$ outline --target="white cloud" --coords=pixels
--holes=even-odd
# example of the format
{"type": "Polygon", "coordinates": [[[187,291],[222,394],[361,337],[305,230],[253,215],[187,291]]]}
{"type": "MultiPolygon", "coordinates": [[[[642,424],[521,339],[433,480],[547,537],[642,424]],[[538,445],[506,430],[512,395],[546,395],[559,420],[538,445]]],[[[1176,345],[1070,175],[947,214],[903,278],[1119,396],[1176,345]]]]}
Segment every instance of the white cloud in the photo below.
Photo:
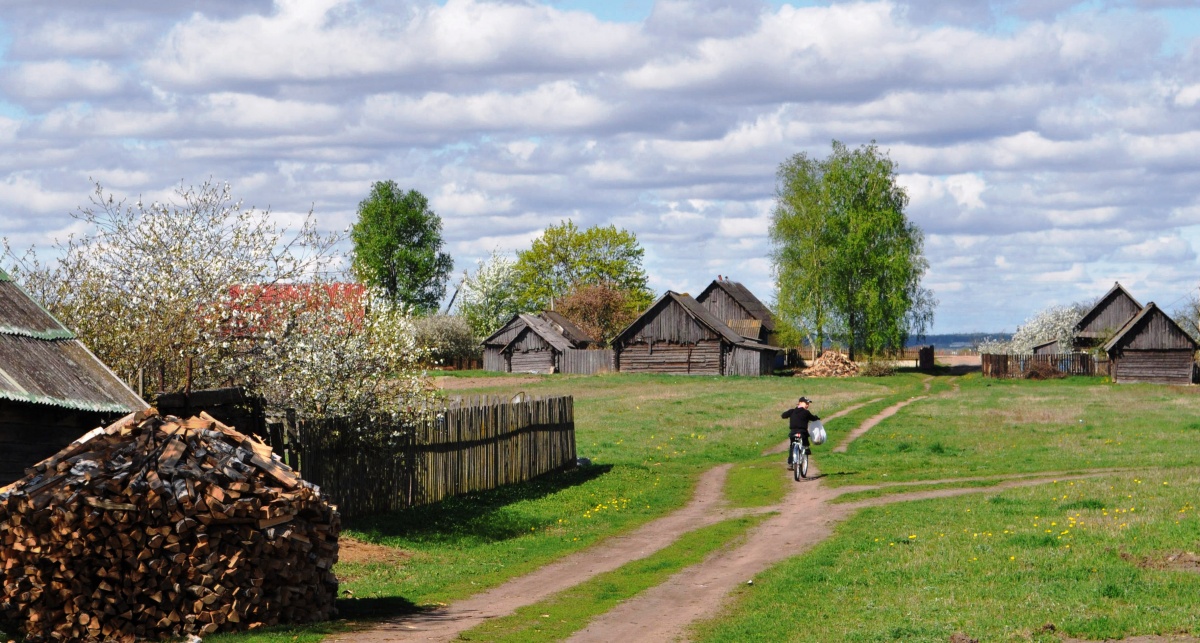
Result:
{"type": "Polygon", "coordinates": [[[373,181],[390,179],[426,194],[443,220],[447,246],[462,267],[496,249],[517,250],[559,220],[625,226],[643,242],[652,287],[697,290],[718,272],[744,282],[763,298],[773,290],[767,236],[778,164],[796,152],[823,158],[833,138],[853,147],[874,139],[891,156],[910,195],[909,217],[924,229],[929,285],[941,301],[937,329],[1010,330],[1046,303],[1079,300],[1121,278],[1144,299],[1170,300],[1195,286],[1200,218],[1200,78],[1188,56],[1163,55],[1166,32],[1159,17],[1136,3],[934,2],[927,0],[784,4],[745,0],[660,0],[645,23],[612,23],[546,0],[473,0],[206,2],[185,10],[171,5],[108,7],[72,0],[69,12],[45,10],[32,1],[5,8],[12,39],[0,71],[0,235],[32,238],[75,225],[66,213],[85,203],[92,177],[123,194],[161,195],[181,181],[229,180],[246,202],[274,206],[286,222],[313,208],[322,227],[344,229],[373,181]]]}

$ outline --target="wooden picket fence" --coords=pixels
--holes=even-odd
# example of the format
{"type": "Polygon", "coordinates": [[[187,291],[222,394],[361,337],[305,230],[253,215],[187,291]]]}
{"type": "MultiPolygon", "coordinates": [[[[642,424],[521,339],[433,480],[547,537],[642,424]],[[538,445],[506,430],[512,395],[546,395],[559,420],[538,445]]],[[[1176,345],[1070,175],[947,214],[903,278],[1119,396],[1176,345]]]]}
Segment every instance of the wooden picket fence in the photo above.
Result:
{"type": "Polygon", "coordinates": [[[1069,375],[1082,375],[1093,376],[1098,374],[1097,363],[1092,355],[1084,353],[1066,353],[1062,354],[1035,355],[1029,354],[1018,355],[1014,354],[981,354],[982,373],[983,377],[1004,378],[1020,378],[1033,367],[1043,365],[1051,367],[1069,375]]]}
{"type": "Polygon", "coordinates": [[[576,464],[576,449],[572,397],[528,398],[521,394],[514,399],[477,397],[457,400],[416,426],[372,427],[366,433],[376,436],[395,433],[388,446],[380,446],[379,440],[363,441],[360,421],[340,420],[298,423],[299,444],[287,451],[290,462],[306,480],[317,485],[337,505],[343,516],[367,515],[436,502],[446,498],[520,482],[576,464]]]}

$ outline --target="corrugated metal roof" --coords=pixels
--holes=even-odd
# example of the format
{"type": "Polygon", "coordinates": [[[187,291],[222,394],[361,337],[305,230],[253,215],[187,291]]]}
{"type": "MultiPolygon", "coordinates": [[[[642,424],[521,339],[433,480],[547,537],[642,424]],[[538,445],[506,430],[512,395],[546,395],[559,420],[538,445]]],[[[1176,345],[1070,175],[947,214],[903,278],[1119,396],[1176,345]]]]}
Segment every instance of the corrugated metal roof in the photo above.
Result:
{"type": "Polygon", "coordinates": [[[31,298],[5,273],[0,269],[0,399],[28,402],[78,410],[127,413],[147,407],[146,403],[91,353],[76,337],[31,298]]]}
{"type": "Polygon", "coordinates": [[[0,270],[0,334],[21,335],[42,339],[72,339],[76,337],[36,302],[18,285],[4,271],[0,270]]]}

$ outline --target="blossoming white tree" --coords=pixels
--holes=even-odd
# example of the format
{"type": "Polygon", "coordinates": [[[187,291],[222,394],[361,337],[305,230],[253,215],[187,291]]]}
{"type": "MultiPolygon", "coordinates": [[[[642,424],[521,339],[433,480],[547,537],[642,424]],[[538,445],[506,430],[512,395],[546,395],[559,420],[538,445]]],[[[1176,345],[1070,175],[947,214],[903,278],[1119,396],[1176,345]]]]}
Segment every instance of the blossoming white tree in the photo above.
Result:
{"type": "Polygon", "coordinates": [[[1072,304],[1051,306],[1028,318],[1014,333],[1010,341],[988,340],[981,342],[978,349],[980,353],[1001,354],[1025,354],[1032,353],[1034,347],[1050,341],[1058,341],[1060,351],[1067,352],[1072,350],[1072,343],[1075,336],[1075,325],[1092,306],[1092,302],[1077,302],[1072,304]]]}
{"type": "Polygon", "coordinates": [[[168,391],[239,384],[264,397],[268,405],[318,417],[368,411],[397,414],[423,406],[424,384],[416,369],[419,360],[407,311],[385,302],[359,286],[349,298],[345,289],[321,284],[322,276],[335,267],[337,235],[319,233],[311,211],[295,231],[277,225],[269,214],[234,201],[229,184],[205,183],[198,187],[178,187],[172,199],[149,203],[117,199],[97,184],[91,203],[74,214],[88,227],[86,234],[58,243],[56,260],[43,264],[32,249],[19,258],[6,246],[6,253],[23,285],[120,375],[133,380],[139,372],[149,375],[150,387],[168,391]]]}

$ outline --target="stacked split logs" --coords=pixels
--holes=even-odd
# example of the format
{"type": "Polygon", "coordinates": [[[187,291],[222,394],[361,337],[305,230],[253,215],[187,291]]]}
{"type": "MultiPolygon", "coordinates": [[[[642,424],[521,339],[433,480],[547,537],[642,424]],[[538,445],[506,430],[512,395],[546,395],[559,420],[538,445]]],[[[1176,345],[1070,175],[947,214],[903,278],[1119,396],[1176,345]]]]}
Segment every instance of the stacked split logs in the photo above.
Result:
{"type": "Polygon", "coordinates": [[[797,374],[807,377],[849,377],[859,374],[859,367],[845,355],[836,351],[826,351],[806,368],[797,374]]]}
{"type": "Polygon", "coordinates": [[[90,433],[26,472],[27,476],[0,491],[0,617],[24,631],[30,641],[132,641],[326,619],[333,614],[338,582],[330,569],[337,559],[338,513],[314,488],[279,461],[268,446],[204,415],[186,420],[160,416],[152,409],[90,433]]]}

